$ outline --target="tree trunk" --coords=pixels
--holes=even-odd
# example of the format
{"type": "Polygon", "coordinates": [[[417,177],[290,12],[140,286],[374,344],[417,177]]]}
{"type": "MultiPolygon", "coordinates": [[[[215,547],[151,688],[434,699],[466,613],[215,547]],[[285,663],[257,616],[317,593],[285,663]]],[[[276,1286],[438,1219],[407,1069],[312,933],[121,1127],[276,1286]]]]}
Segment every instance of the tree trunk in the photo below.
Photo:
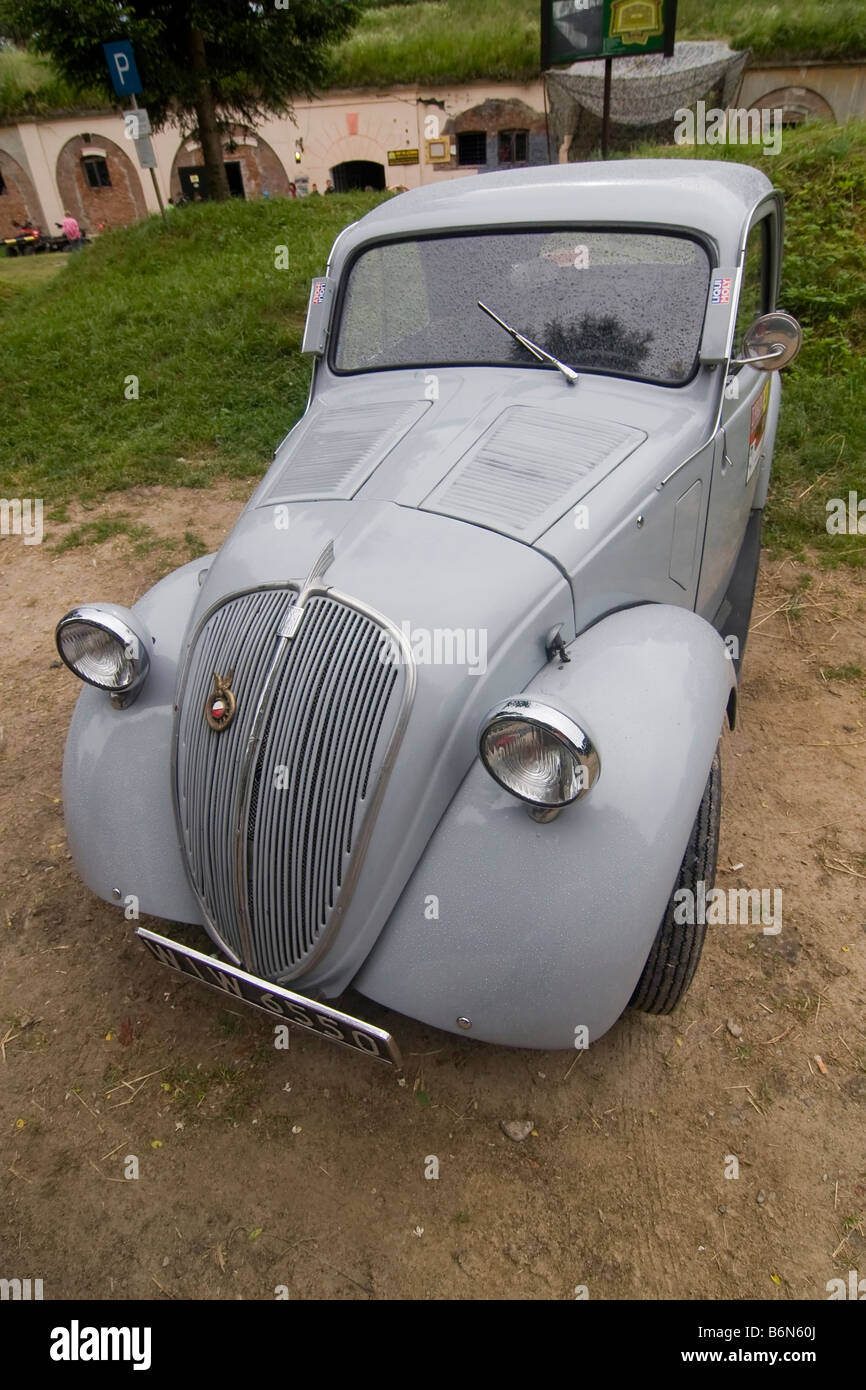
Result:
{"type": "Polygon", "coordinates": [[[203,32],[192,27],[189,32],[189,50],[192,70],[196,79],[196,94],[195,107],[198,124],[198,137],[200,141],[210,197],[216,201],[228,200],[230,194],[224,162],[221,136],[218,128],[216,110],[207,65],[203,32]]]}

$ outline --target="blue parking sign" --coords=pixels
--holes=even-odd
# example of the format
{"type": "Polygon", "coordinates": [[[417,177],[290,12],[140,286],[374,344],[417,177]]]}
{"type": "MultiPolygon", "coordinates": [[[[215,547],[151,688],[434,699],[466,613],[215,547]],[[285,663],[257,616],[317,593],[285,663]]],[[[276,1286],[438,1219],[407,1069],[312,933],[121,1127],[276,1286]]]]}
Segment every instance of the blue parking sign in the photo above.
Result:
{"type": "Polygon", "coordinates": [[[141,93],[142,86],[137,69],[132,47],[130,41],[114,41],[102,43],[115,93],[119,95],[132,95],[141,93]]]}

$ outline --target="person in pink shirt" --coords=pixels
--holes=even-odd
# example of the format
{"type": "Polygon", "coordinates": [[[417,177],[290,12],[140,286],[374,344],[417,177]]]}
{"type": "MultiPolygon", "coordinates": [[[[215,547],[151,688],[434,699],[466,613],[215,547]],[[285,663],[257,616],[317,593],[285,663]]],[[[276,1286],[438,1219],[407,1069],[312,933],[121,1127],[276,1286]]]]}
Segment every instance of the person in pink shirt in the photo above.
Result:
{"type": "Polygon", "coordinates": [[[68,241],[70,251],[76,251],[81,249],[81,233],[79,225],[76,219],[72,216],[70,212],[66,210],[62,223],[62,230],[68,241]]]}

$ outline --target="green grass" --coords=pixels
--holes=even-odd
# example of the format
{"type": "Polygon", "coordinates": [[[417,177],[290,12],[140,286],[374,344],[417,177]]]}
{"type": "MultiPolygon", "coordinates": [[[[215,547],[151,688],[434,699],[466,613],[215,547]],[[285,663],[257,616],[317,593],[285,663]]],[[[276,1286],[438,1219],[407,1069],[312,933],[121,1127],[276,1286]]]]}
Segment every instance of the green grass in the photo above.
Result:
{"type": "Polygon", "coordinates": [[[482,76],[497,79],[528,79],[538,74],[540,58],[539,7],[535,0],[425,0],[421,3],[371,8],[362,17],[354,33],[335,50],[331,82],[336,86],[384,87],[393,84],[463,81],[482,76]]]}
{"type": "Polygon", "coordinates": [[[58,553],[92,544],[100,544],[119,535],[126,535],[135,540],[145,539],[150,534],[150,528],[143,524],[134,524],[124,513],[113,516],[102,516],[74,527],[60,540],[52,548],[58,553]]]}
{"type": "Polygon", "coordinates": [[[0,48],[0,124],[24,116],[43,116],[51,113],[78,108],[93,109],[109,107],[111,103],[107,96],[98,91],[74,89],[58,75],[49,59],[12,47],[0,48]]]}
{"type": "MultiPolygon", "coordinates": [[[[436,83],[487,78],[529,80],[538,75],[540,64],[539,0],[424,0],[420,3],[370,5],[351,36],[335,51],[332,74],[333,85],[381,87],[406,82],[436,83]]],[[[736,49],[751,48],[755,57],[765,60],[866,57],[866,36],[862,0],[800,0],[796,6],[759,0],[679,0],[677,39],[727,38],[736,49]]]]}
{"type": "Polygon", "coordinates": [[[846,498],[850,489],[866,497],[866,122],[842,126],[810,125],[784,133],[782,151],[777,157],[764,157],[759,148],[706,146],[641,149],[638,153],[693,158],[716,158],[754,164],[782,189],[786,202],[786,239],[780,307],[795,315],[804,329],[804,343],[798,359],[783,373],[783,400],[774,458],[773,482],[766,517],[765,538],[779,552],[801,556],[807,548],[817,551],[825,565],[866,563],[866,548],[860,536],[827,536],[827,499],[846,498]]]}
{"type": "Polygon", "coordinates": [[[768,3],[764,0],[679,0],[678,38],[726,37],[735,49],[751,48],[754,59],[781,61],[798,58],[847,59],[866,57],[866,29],[862,0],[801,0],[796,4],[768,3]]]}
{"type": "Polygon", "coordinates": [[[305,408],[310,362],[298,353],[311,276],[323,270],[332,241],[341,228],[373,207],[382,195],[356,194],[295,201],[278,199],[194,206],[170,211],[168,227],[158,218],[108,234],[73,258],[55,280],[0,299],[0,379],[3,383],[3,409],[0,413],[0,496],[42,496],[51,508],[74,496],[89,500],[108,490],[158,483],[203,487],[215,472],[244,477],[264,469],[276,445],[305,408]],[[290,269],[275,269],[275,247],[289,247],[290,269]],[[126,399],[131,376],[138,377],[139,399],[126,399]]]}
{"type": "Polygon", "coordinates": [[[863,677],[863,669],[855,664],[849,663],[841,666],[823,667],[822,673],[826,680],[847,681],[860,681],[863,677]]]}
{"type": "Polygon", "coordinates": [[[31,288],[52,279],[56,274],[64,269],[67,259],[66,254],[46,254],[10,257],[0,253],[0,303],[27,291],[31,288]]]}

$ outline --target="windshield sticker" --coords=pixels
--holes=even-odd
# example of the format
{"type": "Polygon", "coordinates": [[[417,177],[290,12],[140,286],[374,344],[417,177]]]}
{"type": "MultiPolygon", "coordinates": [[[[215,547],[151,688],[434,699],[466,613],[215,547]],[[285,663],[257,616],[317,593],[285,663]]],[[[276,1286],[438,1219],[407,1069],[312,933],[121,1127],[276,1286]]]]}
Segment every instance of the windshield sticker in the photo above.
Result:
{"type": "Polygon", "coordinates": [[[731,277],[713,276],[710,304],[726,305],[730,302],[731,284],[731,277]]]}

